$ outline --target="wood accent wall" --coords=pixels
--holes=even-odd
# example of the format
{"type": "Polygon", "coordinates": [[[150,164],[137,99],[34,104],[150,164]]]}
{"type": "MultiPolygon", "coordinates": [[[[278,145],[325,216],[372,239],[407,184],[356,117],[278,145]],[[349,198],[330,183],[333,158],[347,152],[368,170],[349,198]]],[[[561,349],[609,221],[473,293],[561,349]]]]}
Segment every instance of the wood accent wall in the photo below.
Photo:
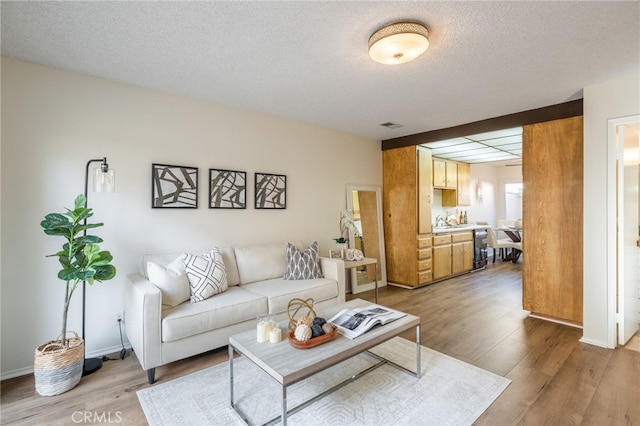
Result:
{"type": "Polygon", "coordinates": [[[581,325],[583,320],[583,118],[582,116],[523,126],[523,164],[522,168],[524,188],[523,202],[523,308],[537,315],[581,325]]]}
{"type": "Polygon", "coordinates": [[[383,151],[383,216],[385,239],[385,247],[387,266],[387,281],[398,283],[410,283],[415,281],[417,273],[416,250],[416,237],[418,210],[416,193],[417,189],[417,173],[416,146],[410,146],[401,148],[383,151]],[[402,222],[405,226],[394,226],[394,224],[402,222]],[[400,268],[393,265],[406,265],[400,268]]]}

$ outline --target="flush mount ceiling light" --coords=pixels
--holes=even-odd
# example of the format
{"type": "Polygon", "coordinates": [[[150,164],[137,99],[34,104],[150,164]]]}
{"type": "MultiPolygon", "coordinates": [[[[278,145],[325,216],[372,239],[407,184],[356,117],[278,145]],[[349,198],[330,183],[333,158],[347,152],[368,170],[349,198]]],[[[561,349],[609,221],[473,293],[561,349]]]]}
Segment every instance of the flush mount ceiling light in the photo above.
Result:
{"type": "Polygon", "coordinates": [[[414,22],[399,22],[381,28],[374,32],[369,39],[369,55],[375,61],[384,64],[401,64],[409,62],[415,59],[424,53],[429,48],[428,32],[427,28],[422,24],[414,22]]]}

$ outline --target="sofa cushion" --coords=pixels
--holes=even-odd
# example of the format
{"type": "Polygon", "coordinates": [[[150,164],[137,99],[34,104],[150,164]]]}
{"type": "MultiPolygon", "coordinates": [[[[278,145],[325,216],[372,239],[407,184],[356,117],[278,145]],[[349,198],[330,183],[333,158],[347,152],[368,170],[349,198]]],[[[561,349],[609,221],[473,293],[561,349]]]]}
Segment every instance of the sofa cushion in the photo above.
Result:
{"type": "Polygon", "coordinates": [[[218,250],[215,248],[208,253],[201,255],[183,253],[182,257],[185,267],[186,274],[189,280],[191,294],[190,299],[191,303],[200,302],[214,295],[224,292],[228,288],[224,262],[218,250]]]}
{"type": "Polygon", "coordinates": [[[247,289],[255,293],[263,295],[268,299],[269,305],[269,314],[279,314],[287,311],[289,301],[294,298],[299,298],[303,299],[312,298],[316,303],[337,297],[338,295],[338,284],[335,280],[326,278],[290,281],[280,278],[240,286],[244,289],[247,289]]]}
{"type": "Polygon", "coordinates": [[[165,266],[151,261],[147,262],[147,271],[148,279],[162,291],[162,305],[175,306],[190,299],[190,290],[189,281],[186,274],[183,262],[181,257],[177,257],[172,262],[165,266]]]}
{"type": "Polygon", "coordinates": [[[290,243],[287,243],[286,254],[287,267],[283,278],[286,280],[293,280],[308,279],[323,278],[319,262],[318,245],[315,240],[311,245],[302,251],[301,251],[294,245],[290,243]]]}
{"type": "MultiPolygon", "coordinates": [[[[225,266],[228,285],[233,286],[237,285],[240,283],[234,251],[232,247],[219,247],[218,249],[222,256],[225,266]]],[[[173,261],[176,257],[180,257],[182,253],[172,253],[170,254],[147,254],[142,256],[140,260],[139,271],[141,275],[148,279],[147,265],[150,261],[160,265],[166,266],[173,261]]],[[[203,254],[208,252],[211,250],[204,250],[206,251],[194,252],[194,254],[203,254]]]]}
{"type": "Polygon", "coordinates": [[[286,271],[286,265],[285,242],[277,243],[254,245],[234,248],[234,251],[241,285],[276,278],[281,278],[286,271]]]}
{"type": "Polygon", "coordinates": [[[225,292],[198,303],[184,303],[172,308],[167,308],[162,311],[162,342],[174,341],[245,321],[255,319],[259,316],[267,314],[267,300],[265,296],[257,294],[237,286],[232,286],[225,292]]]}

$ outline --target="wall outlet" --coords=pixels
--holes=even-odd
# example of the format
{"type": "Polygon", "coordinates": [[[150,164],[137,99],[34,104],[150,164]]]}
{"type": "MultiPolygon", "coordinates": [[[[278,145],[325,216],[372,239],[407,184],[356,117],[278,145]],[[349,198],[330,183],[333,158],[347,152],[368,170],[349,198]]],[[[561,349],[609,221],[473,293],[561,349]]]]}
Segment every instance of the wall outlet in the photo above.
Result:
{"type": "Polygon", "coordinates": [[[118,326],[121,324],[124,324],[124,312],[117,312],[115,318],[115,325],[118,326]]]}

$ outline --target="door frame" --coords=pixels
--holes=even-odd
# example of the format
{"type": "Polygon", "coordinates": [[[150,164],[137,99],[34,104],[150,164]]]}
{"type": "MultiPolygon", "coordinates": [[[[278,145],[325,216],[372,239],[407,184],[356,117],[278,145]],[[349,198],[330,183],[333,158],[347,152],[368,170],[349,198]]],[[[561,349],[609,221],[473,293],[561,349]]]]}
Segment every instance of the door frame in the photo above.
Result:
{"type": "Polygon", "coordinates": [[[617,286],[618,266],[619,268],[617,254],[618,250],[617,241],[617,231],[618,227],[616,210],[617,206],[618,189],[617,184],[617,171],[616,164],[619,154],[617,146],[616,130],[618,126],[639,122],[640,120],[640,115],[626,116],[607,120],[607,151],[608,155],[607,168],[607,299],[607,347],[614,348],[617,346],[617,324],[619,320],[619,316],[616,308],[618,296],[617,286]]]}

